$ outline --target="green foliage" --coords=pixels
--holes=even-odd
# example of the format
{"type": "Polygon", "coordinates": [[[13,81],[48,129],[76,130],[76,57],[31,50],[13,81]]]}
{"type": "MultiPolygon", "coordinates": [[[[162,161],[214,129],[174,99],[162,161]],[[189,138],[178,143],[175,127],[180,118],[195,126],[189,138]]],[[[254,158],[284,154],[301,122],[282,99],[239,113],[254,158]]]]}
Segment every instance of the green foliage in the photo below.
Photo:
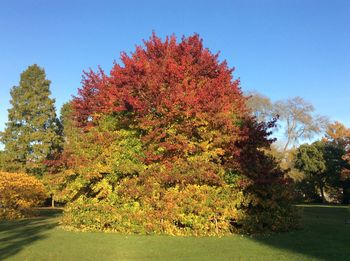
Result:
{"type": "Polygon", "coordinates": [[[323,155],[322,150],[323,143],[316,142],[311,145],[306,144],[302,145],[298,148],[298,151],[295,162],[295,166],[299,169],[304,171],[307,175],[321,175],[323,171],[327,170],[326,169],[326,166],[323,155]]]}
{"type": "Polygon", "coordinates": [[[0,151],[0,171],[4,171],[5,167],[5,155],[4,151],[0,151]]]}
{"type": "Polygon", "coordinates": [[[51,159],[60,149],[61,140],[60,131],[60,125],[56,115],[54,104],[55,100],[50,98],[50,81],[46,79],[45,71],[36,65],[31,65],[21,75],[19,86],[13,87],[11,91],[11,107],[8,111],[8,120],[5,131],[1,135],[1,141],[5,146],[5,169],[9,171],[21,171],[41,175],[46,171],[45,161],[51,159]]]}
{"type": "Polygon", "coordinates": [[[93,128],[88,132],[80,132],[77,130],[73,130],[69,139],[69,143],[66,143],[65,148],[64,155],[71,165],[68,169],[64,170],[59,174],[61,190],[57,198],[64,201],[77,199],[80,195],[85,194],[92,197],[105,198],[114,188],[121,178],[131,177],[142,171],[145,167],[142,162],[143,152],[141,148],[141,142],[136,132],[131,130],[116,129],[117,124],[112,117],[108,117],[101,118],[99,125],[93,128]]]}
{"type": "Polygon", "coordinates": [[[342,170],[348,166],[346,161],[343,158],[345,151],[342,147],[333,142],[319,141],[310,145],[306,144],[303,145],[298,148],[295,160],[295,167],[297,168],[305,174],[305,178],[299,182],[298,187],[303,194],[305,199],[317,201],[319,198],[323,201],[325,201],[325,191],[327,191],[330,197],[336,200],[344,202],[346,205],[346,200],[348,196],[344,190],[349,184],[349,179],[342,177],[342,170]],[[343,188],[343,193],[342,196],[339,190],[343,188]],[[320,198],[319,193],[321,194],[321,198],[320,198]],[[342,199],[338,199],[342,197],[342,199]]]}
{"type": "Polygon", "coordinates": [[[318,189],[320,192],[322,201],[325,202],[325,197],[324,193],[327,179],[326,173],[325,172],[327,168],[323,153],[324,144],[321,142],[316,142],[310,145],[306,144],[302,145],[298,148],[295,160],[295,166],[298,170],[303,171],[306,176],[301,182],[300,186],[299,186],[306,196],[306,198],[310,198],[315,201],[318,201],[319,196],[318,189]]]}
{"type": "Polygon", "coordinates": [[[68,103],[63,104],[60,111],[60,122],[62,126],[62,133],[66,143],[68,143],[70,138],[73,136],[74,130],[74,123],[72,119],[72,116],[73,110],[71,102],[66,102],[68,103]]]}

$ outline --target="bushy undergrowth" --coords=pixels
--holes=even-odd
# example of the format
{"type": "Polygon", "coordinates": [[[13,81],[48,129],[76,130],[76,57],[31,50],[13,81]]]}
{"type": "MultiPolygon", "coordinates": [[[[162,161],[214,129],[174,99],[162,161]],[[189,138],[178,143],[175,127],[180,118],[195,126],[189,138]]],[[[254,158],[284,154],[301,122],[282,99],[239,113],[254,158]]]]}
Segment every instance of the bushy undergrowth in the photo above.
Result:
{"type": "MultiPolygon", "coordinates": [[[[261,233],[273,231],[288,231],[297,227],[298,211],[289,205],[284,207],[275,202],[278,197],[262,200],[255,195],[247,195],[235,188],[229,186],[221,187],[214,187],[206,185],[189,185],[183,188],[177,186],[167,189],[161,189],[157,186],[152,187],[152,195],[145,195],[136,199],[132,196],[115,192],[105,199],[90,198],[82,197],[66,206],[62,222],[67,229],[86,231],[104,231],[124,233],[184,235],[204,236],[225,235],[233,233],[261,233]]],[[[143,189],[140,186],[137,190],[143,189]]]]}
{"type": "Polygon", "coordinates": [[[143,234],[156,233],[162,233],[174,235],[221,235],[231,233],[234,228],[231,224],[233,219],[238,219],[240,214],[237,210],[236,205],[240,203],[238,197],[234,200],[227,200],[234,198],[230,196],[232,192],[230,188],[216,188],[205,185],[201,186],[197,185],[189,185],[184,188],[174,187],[166,190],[162,189],[154,190],[153,195],[145,196],[138,199],[134,199],[126,197],[117,197],[113,199],[108,198],[103,200],[83,198],[67,206],[63,220],[63,224],[83,230],[93,230],[110,231],[126,233],[139,233],[143,234]]]}
{"type": "Polygon", "coordinates": [[[241,232],[248,233],[257,233],[280,232],[284,232],[292,230],[299,229],[300,225],[299,221],[302,213],[297,207],[291,204],[294,199],[291,186],[287,184],[283,186],[274,184],[269,185],[261,185],[250,187],[246,193],[251,198],[249,206],[241,206],[241,210],[245,215],[242,221],[242,228],[241,232]]]}
{"type": "Polygon", "coordinates": [[[31,215],[31,208],[43,202],[43,200],[47,197],[44,186],[41,182],[34,177],[26,174],[20,173],[14,173],[0,172],[0,219],[13,219],[22,218],[31,215]]]}

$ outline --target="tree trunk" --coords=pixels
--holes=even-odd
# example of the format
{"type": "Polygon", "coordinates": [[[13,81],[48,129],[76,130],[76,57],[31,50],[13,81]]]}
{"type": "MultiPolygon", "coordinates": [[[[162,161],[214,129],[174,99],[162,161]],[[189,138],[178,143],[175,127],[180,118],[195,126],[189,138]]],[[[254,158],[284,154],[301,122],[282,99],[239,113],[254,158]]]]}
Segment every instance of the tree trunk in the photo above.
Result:
{"type": "Polygon", "coordinates": [[[320,184],[319,186],[320,186],[321,197],[322,199],[322,203],[326,203],[324,192],[324,188],[323,185],[320,184]]]}
{"type": "Polygon", "coordinates": [[[350,188],[348,186],[344,185],[343,184],[342,191],[343,189],[342,204],[344,204],[348,205],[350,202],[350,188]]]}
{"type": "Polygon", "coordinates": [[[288,135],[287,141],[283,149],[283,154],[285,155],[286,150],[287,151],[290,141],[290,137],[288,135]]]}
{"type": "Polygon", "coordinates": [[[54,208],[55,206],[55,204],[54,195],[52,195],[51,207],[54,208]]]}

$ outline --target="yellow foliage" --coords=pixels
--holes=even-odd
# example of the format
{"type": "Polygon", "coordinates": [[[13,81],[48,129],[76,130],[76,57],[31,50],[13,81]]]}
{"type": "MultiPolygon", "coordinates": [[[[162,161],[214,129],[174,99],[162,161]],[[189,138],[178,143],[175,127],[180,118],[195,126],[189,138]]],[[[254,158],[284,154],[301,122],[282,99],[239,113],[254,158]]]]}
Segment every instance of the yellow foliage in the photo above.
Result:
{"type": "Polygon", "coordinates": [[[47,197],[45,189],[43,184],[39,180],[32,176],[26,174],[20,173],[14,173],[0,172],[0,219],[14,219],[24,217],[30,213],[30,209],[35,206],[39,204],[47,197]]]}

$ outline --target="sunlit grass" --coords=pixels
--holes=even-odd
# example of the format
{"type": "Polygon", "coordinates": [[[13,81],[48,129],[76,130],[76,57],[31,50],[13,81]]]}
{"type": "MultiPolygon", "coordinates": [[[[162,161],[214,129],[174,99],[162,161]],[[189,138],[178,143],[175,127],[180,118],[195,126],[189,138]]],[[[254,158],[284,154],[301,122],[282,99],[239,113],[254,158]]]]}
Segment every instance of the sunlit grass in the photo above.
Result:
{"type": "MultiPolygon", "coordinates": [[[[149,236],[132,235],[128,236],[109,233],[68,232],[57,226],[57,212],[44,218],[39,218],[10,222],[4,222],[0,224],[0,260],[146,260],[349,260],[350,254],[350,225],[346,224],[348,214],[347,207],[339,206],[309,205],[303,205],[304,213],[303,223],[304,227],[302,230],[267,236],[252,237],[236,235],[222,238],[208,237],[197,238],[193,237],[149,236]]],[[[46,210],[46,215],[52,213],[46,210]]]]}

